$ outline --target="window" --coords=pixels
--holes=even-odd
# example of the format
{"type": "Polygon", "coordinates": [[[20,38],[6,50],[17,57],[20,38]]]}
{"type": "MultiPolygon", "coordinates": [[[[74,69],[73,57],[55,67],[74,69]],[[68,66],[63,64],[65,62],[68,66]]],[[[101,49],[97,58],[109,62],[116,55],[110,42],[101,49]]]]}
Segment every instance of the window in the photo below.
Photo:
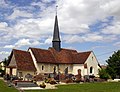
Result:
{"type": "Polygon", "coordinates": [[[19,72],[18,75],[20,78],[23,77],[23,76],[22,72],[19,72]]]}
{"type": "Polygon", "coordinates": [[[64,71],[66,75],[67,73],[68,75],[68,67],[66,67],[64,71]]]}
{"type": "Polygon", "coordinates": [[[42,66],[42,70],[44,70],[44,66],[42,66]]]}
{"type": "Polygon", "coordinates": [[[93,60],[93,55],[92,57],[92,62],[93,60]]]}
{"type": "Polygon", "coordinates": [[[56,66],[54,66],[53,71],[54,69],[53,73],[56,73],[56,66]]]}
{"type": "Polygon", "coordinates": [[[56,70],[56,66],[54,66],[54,70],[56,70]]]}
{"type": "Polygon", "coordinates": [[[90,67],[90,73],[94,72],[93,71],[93,67],[90,67]]]}

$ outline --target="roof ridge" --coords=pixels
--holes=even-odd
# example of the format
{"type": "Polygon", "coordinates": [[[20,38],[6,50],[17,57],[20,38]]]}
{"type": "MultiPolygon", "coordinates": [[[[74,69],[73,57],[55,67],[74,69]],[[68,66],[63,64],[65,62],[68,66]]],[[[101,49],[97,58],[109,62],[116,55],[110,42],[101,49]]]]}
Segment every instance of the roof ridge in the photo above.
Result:
{"type": "Polygon", "coordinates": [[[47,49],[43,49],[39,48],[29,47],[29,49],[35,49],[44,50],[49,51],[47,49]]]}
{"type": "Polygon", "coordinates": [[[78,55],[80,53],[84,53],[93,52],[92,50],[90,51],[78,52],[78,55]]]}
{"type": "Polygon", "coordinates": [[[14,51],[19,51],[24,52],[28,52],[28,51],[16,49],[11,50],[13,51],[14,54],[14,51]]]}

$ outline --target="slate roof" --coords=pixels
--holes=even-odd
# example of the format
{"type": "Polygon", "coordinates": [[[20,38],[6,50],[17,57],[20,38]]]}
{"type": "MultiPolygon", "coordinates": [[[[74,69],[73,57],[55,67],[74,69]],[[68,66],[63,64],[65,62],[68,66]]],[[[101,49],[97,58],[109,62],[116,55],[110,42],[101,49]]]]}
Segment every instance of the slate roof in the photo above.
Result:
{"type": "MultiPolygon", "coordinates": [[[[30,53],[26,51],[19,50],[13,49],[11,54],[10,57],[9,62],[10,64],[10,61],[14,53],[14,55],[17,67],[16,65],[15,68],[16,66],[18,70],[31,71],[36,71],[36,68],[35,67],[30,53]]],[[[9,63],[8,66],[9,67],[9,63]]]]}
{"type": "Polygon", "coordinates": [[[59,29],[57,16],[56,14],[55,18],[54,31],[53,37],[53,41],[60,41],[59,29]]]}

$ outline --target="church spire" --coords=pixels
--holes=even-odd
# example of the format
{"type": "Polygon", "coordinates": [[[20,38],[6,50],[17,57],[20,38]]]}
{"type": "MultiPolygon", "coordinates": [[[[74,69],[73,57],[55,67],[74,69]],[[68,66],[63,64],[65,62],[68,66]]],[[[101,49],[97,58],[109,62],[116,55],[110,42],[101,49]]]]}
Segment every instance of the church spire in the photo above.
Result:
{"type": "Polygon", "coordinates": [[[55,19],[54,30],[52,44],[53,48],[57,51],[60,51],[61,47],[60,35],[59,34],[59,29],[57,15],[57,7],[59,6],[56,6],[56,14],[55,19]]]}

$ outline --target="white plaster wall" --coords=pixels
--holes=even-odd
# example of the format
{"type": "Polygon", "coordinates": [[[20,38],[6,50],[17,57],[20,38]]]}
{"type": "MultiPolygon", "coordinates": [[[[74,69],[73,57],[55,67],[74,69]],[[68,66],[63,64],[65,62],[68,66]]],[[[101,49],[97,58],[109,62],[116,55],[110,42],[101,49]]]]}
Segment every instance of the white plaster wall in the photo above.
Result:
{"type": "Polygon", "coordinates": [[[31,71],[19,71],[18,69],[17,74],[18,72],[17,76],[19,77],[19,72],[22,72],[23,77],[21,77],[25,80],[27,80],[25,77],[25,75],[29,74],[28,73],[33,76],[35,75],[35,72],[31,71]]]}
{"type": "Polygon", "coordinates": [[[52,64],[44,63],[37,63],[39,69],[39,73],[53,73],[54,69],[54,65],[56,68],[56,73],[58,70],[58,68],[56,64],[52,64]],[[42,66],[44,66],[43,70],[42,71],[42,66]]]}
{"type": "Polygon", "coordinates": [[[61,73],[65,73],[65,70],[68,66],[68,73],[72,73],[73,67],[73,65],[71,64],[59,64],[59,66],[61,73]]]}
{"type": "Polygon", "coordinates": [[[84,76],[84,65],[82,64],[73,64],[73,69],[72,74],[77,75],[78,73],[78,69],[81,69],[81,75],[84,76]]]}
{"type": "Polygon", "coordinates": [[[5,70],[5,66],[3,62],[0,63],[0,68],[3,70],[5,70]]]}
{"type": "Polygon", "coordinates": [[[38,75],[40,73],[40,69],[39,68],[36,60],[30,48],[29,51],[33,60],[33,62],[37,71],[36,72],[38,75]]]}
{"type": "MultiPolygon", "coordinates": [[[[58,72],[58,66],[55,64],[41,63],[37,63],[39,70],[40,73],[53,73],[54,69],[54,65],[56,68],[56,72],[58,72]],[[42,66],[44,66],[44,70],[42,70],[42,66]]],[[[62,73],[64,73],[64,71],[68,66],[68,73],[72,73],[73,67],[71,64],[59,64],[59,71],[62,73]]]]}
{"type": "Polygon", "coordinates": [[[98,62],[93,52],[92,51],[85,63],[87,63],[87,67],[88,73],[87,75],[90,75],[95,74],[93,75],[98,76],[98,62]],[[90,67],[93,67],[93,73],[90,73],[90,67]]]}
{"type": "Polygon", "coordinates": [[[88,69],[86,68],[84,68],[84,74],[82,75],[88,75],[88,69]]]}
{"type": "Polygon", "coordinates": [[[8,68],[6,68],[6,74],[9,74],[10,73],[10,69],[8,68]]]}
{"type": "MultiPolygon", "coordinates": [[[[12,75],[17,75],[17,70],[18,69],[14,68],[12,70],[12,75]]],[[[6,68],[6,74],[10,74],[10,68],[6,68]]]]}
{"type": "Polygon", "coordinates": [[[13,55],[10,62],[9,66],[16,66],[16,62],[14,54],[13,55]]]}
{"type": "Polygon", "coordinates": [[[14,68],[12,70],[12,75],[16,75],[17,74],[17,70],[18,69],[14,68]]]}

